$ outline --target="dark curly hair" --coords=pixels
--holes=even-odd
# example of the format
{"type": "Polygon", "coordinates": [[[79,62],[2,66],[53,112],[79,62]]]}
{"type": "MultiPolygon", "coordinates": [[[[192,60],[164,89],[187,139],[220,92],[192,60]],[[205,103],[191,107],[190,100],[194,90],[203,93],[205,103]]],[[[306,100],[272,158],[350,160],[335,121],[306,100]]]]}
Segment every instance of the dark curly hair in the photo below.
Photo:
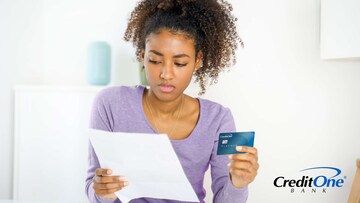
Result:
{"type": "Polygon", "coordinates": [[[131,14],[124,37],[125,41],[131,41],[136,49],[137,58],[140,62],[140,51],[145,49],[145,41],[149,34],[158,32],[165,28],[171,32],[184,34],[194,40],[196,55],[201,51],[203,55],[202,58],[202,67],[195,72],[196,78],[195,82],[199,82],[201,90],[199,94],[204,94],[206,90],[205,87],[209,78],[211,83],[216,83],[219,73],[226,68],[236,63],[236,57],[235,52],[239,42],[243,47],[243,43],[238,35],[236,29],[236,24],[237,18],[232,15],[232,6],[224,0],[141,0],[137,5],[131,14]]]}

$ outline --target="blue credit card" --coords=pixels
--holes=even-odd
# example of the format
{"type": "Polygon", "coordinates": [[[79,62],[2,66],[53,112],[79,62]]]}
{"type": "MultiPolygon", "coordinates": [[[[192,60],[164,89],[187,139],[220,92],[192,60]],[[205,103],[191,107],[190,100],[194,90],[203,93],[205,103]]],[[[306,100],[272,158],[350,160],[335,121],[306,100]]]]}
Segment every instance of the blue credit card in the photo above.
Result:
{"type": "Polygon", "coordinates": [[[254,145],[254,140],[255,132],[251,131],[253,132],[236,132],[220,133],[219,137],[217,155],[234,154],[241,154],[244,152],[240,152],[236,151],[236,146],[248,146],[253,147],[254,145]]]}

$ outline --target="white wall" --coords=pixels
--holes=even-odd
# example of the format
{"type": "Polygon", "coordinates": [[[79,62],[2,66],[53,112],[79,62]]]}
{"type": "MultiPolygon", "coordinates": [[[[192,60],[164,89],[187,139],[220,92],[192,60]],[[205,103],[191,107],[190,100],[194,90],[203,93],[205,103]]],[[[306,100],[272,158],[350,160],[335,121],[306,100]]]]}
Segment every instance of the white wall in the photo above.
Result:
{"type": "Polygon", "coordinates": [[[130,43],[126,43],[123,39],[123,35],[125,31],[127,20],[130,15],[131,10],[135,5],[136,1],[100,0],[79,0],[75,1],[69,0],[60,1],[52,0],[44,0],[44,39],[44,75],[44,81],[48,84],[71,84],[82,85],[87,84],[86,78],[87,58],[87,50],[89,43],[100,40],[108,42],[112,49],[112,75],[111,84],[138,84],[139,80],[137,72],[138,68],[134,55],[135,52],[130,43]]]}
{"type": "Polygon", "coordinates": [[[1,165],[0,174],[0,199],[5,198],[10,198],[12,193],[12,186],[13,136],[13,95],[12,86],[17,83],[28,83],[33,84],[42,83],[42,24],[42,0],[34,0],[30,1],[22,0],[0,0],[0,113],[0,161],[1,165]]]}
{"type": "Polygon", "coordinates": [[[320,47],[321,58],[324,59],[360,59],[360,31],[359,27],[360,23],[360,1],[356,0],[344,0],[340,1],[334,0],[321,0],[321,25],[320,32],[321,36],[320,47]]]}
{"type": "Polygon", "coordinates": [[[1,108],[0,121],[0,156],[1,168],[0,179],[2,183],[0,187],[0,199],[12,198],[13,146],[13,85],[18,84],[74,85],[86,85],[87,47],[90,42],[100,40],[107,41],[112,47],[112,85],[122,84],[127,85],[139,84],[139,78],[137,73],[138,65],[135,60],[133,48],[129,43],[125,43],[122,38],[130,10],[134,7],[136,1],[126,2],[111,0],[102,1],[98,0],[83,1],[75,1],[35,0],[31,1],[21,0],[0,0],[0,104],[1,108]]]}
{"type": "Polygon", "coordinates": [[[289,1],[285,0],[268,1],[264,0],[238,1],[234,9],[238,13],[240,34],[245,42],[245,48],[239,52],[238,63],[235,68],[221,77],[217,85],[209,89],[208,97],[215,99],[231,108],[239,131],[256,130],[255,143],[259,150],[260,162],[261,167],[257,179],[251,186],[249,202],[346,202],[350,186],[355,170],[355,160],[360,157],[360,127],[360,61],[321,61],[319,47],[320,2],[312,0],[289,1]],[[328,190],[327,194],[298,194],[291,194],[289,188],[275,188],[272,183],[277,176],[286,176],[290,178],[296,178],[301,175],[300,170],[317,166],[333,166],[342,169],[342,176],[348,176],[342,189],[328,190]]]}
{"type": "MultiPolygon", "coordinates": [[[[245,42],[245,48],[239,51],[237,65],[229,72],[225,72],[220,78],[218,84],[209,88],[206,97],[218,101],[231,108],[237,123],[238,130],[256,130],[255,144],[259,149],[261,169],[256,180],[251,186],[250,202],[261,202],[277,198],[277,202],[345,202],[355,167],[355,158],[360,156],[360,151],[356,144],[360,142],[360,130],[356,124],[360,123],[360,61],[321,61],[319,45],[320,0],[275,0],[271,1],[263,0],[246,1],[242,0],[232,0],[237,14],[240,34],[245,42]],[[330,165],[343,169],[343,174],[348,176],[344,188],[332,191],[327,194],[290,194],[289,191],[273,187],[272,183],[275,177],[282,175],[297,177],[299,170],[309,167],[330,165]]],[[[0,198],[11,198],[12,150],[12,91],[11,86],[15,83],[38,83],[62,85],[86,85],[86,51],[88,43],[94,40],[104,40],[109,42],[113,49],[112,70],[112,85],[123,84],[130,85],[138,83],[137,70],[131,45],[123,42],[122,38],[128,13],[135,4],[135,1],[128,2],[111,0],[71,1],[39,0],[35,1],[15,0],[0,0],[0,93],[1,97],[0,132],[0,160],[2,166],[0,176],[0,198]]],[[[196,94],[195,85],[188,90],[192,94],[196,94]]]]}

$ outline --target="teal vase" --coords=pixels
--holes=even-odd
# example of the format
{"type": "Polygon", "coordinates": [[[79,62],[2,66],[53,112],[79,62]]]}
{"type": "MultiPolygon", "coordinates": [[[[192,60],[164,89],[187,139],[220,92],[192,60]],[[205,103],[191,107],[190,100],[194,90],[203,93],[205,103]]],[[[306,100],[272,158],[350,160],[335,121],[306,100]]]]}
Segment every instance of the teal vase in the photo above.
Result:
{"type": "Polygon", "coordinates": [[[92,43],[91,43],[88,48],[88,65],[87,78],[89,83],[93,85],[105,85],[109,84],[111,75],[111,49],[108,43],[101,41],[97,41],[92,43]]]}

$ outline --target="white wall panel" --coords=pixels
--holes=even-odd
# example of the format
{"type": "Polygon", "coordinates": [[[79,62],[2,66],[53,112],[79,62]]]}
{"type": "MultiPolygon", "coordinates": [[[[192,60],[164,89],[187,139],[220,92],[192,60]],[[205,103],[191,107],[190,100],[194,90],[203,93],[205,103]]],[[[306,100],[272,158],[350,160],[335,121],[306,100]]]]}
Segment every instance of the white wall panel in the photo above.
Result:
{"type": "Polygon", "coordinates": [[[360,59],[360,0],[321,0],[321,55],[322,59],[360,59]]]}

